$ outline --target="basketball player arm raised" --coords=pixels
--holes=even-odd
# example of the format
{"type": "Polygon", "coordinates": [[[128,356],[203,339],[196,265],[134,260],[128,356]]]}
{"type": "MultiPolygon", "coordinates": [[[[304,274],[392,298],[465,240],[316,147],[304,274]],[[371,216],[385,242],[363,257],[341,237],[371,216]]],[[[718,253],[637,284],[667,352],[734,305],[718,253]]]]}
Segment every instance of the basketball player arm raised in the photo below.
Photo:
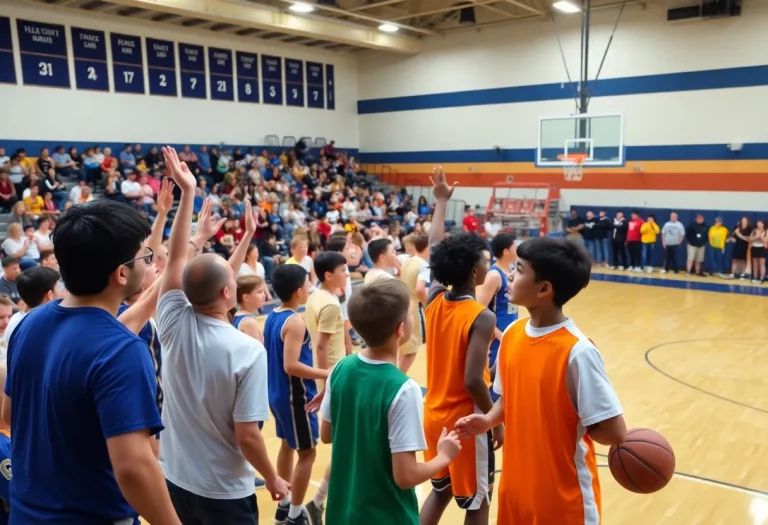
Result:
{"type": "Polygon", "coordinates": [[[309,379],[326,379],[330,372],[326,369],[317,368],[303,364],[299,359],[306,332],[306,325],[302,318],[298,315],[292,315],[285,324],[283,329],[284,353],[284,369],[286,373],[292,376],[309,379]]]}
{"type": "MultiPolygon", "coordinates": [[[[446,177],[442,166],[433,168],[433,176],[430,177],[433,187],[433,192],[436,202],[428,237],[428,245],[430,248],[444,239],[445,235],[445,219],[447,203],[451,197],[458,182],[454,182],[450,187],[447,183],[446,177]]],[[[446,289],[443,285],[433,280],[427,296],[427,305],[436,297],[446,289]]]]}
{"type": "Polygon", "coordinates": [[[173,203],[173,193],[174,185],[172,181],[166,178],[162,181],[160,190],[157,197],[157,215],[153,223],[151,233],[146,245],[155,253],[158,253],[162,244],[164,230],[168,214],[173,203]]]}
{"type": "Polygon", "coordinates": [[[250,200],[246,200],[244,216],[245,230],[244,234],[240,242],[230,257],[229,263],[235,275],[238,275],[240,269],[245,260],[249,245],[256,231],[256,222],[254,217],[250,200]]]}

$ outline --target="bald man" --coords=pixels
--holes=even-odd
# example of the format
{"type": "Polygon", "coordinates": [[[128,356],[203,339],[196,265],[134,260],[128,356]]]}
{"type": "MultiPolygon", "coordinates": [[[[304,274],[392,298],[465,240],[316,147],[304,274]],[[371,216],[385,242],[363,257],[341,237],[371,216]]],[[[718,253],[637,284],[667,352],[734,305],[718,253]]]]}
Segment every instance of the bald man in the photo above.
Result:
{"type": "Polygon", "coordinates": [[[287,483],[278,477],[269,459],[259,424],[269,418],[266,350],[261,342],[236,329],[229,321],[228,313],[236,304],[235,264],[239,268],[255,228],[250,204],[246,205],[246,235],[232,256],[231,264],[216,254],[197,255],[187,262],[190,249],[198,253],[206,240],[214,236],[223,223],[212,219],[211,202],[206,200],[199,214],[195,237],[190,240],[193,203],[196,180],[172,149],[164,148],[166,164],[181,192],[180,204],[171,231],[167,264],[161,280],[157,315],[158,329],[165,359],[164,414],[165,430],[161,435],[162,465],[173,504],[182,522],[206,525],[258,525],[258,511],[251,465],[263,476],[267,488],[276,500],[283,499],[289,491],[287,483]]]}

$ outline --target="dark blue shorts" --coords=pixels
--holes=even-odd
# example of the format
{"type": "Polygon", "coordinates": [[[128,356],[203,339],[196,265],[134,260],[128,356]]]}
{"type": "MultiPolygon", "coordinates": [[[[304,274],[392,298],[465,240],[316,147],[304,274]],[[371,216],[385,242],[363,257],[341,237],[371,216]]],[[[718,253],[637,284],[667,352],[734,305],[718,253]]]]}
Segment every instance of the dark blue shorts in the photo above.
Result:
{"type": "Polygon", "coordinates": [[[319,435],[317,414],[305,412],[305,398],[300,396],[297,400],[270,401],[270,409],[275,419],[276,433],[277,437],[286,441],[291,449],[298,450],[309,450],[317,446],[319,435]]]}

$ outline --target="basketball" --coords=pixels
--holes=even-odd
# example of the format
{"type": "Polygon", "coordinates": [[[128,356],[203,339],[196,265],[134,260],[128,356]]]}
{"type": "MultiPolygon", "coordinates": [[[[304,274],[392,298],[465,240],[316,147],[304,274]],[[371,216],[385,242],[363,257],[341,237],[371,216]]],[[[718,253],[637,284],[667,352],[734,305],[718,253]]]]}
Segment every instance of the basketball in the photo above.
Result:
{"type": "Polygon", "coordinates": [[[609,451],[609,466],[614,479],[624,488],[632,492],[643,494],[647,494],[659,491],[666,486],[673,476],[675,468],[675,458],[674,453],[668,441],[655,431],[647,429],[632,429],[627,432],[627,439],[619,446],[612,446],[609,451]]]}

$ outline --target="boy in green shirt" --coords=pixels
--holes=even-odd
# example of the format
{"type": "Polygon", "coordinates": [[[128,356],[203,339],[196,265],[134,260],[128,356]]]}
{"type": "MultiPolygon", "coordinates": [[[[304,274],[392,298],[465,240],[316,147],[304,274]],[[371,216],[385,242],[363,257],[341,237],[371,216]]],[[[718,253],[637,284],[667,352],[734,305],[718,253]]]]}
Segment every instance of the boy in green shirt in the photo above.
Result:
{"type": "Polygon", "coordinates": [[[333,443],[331,475],[326,510],[326,521],[331,524],[348,523],[378,525],[419,525],[419,512],[414,487],[427,481],[455,458],[462,447],[454,431],[443,430],[438,446],[438,456],[426,463],[417,462],[416,452],[427,449],[423,429],[423,404],[420,386],[397,368],[398,347],[408,340],[412,330],[407,286],[397,279],[386,279],[364,286],[351,297],[349,305],[350,322],[367,344],[366,348],[339,361],[330,374],[320,408],[321,424],[321,440],[325,443],[333,443]]]}

